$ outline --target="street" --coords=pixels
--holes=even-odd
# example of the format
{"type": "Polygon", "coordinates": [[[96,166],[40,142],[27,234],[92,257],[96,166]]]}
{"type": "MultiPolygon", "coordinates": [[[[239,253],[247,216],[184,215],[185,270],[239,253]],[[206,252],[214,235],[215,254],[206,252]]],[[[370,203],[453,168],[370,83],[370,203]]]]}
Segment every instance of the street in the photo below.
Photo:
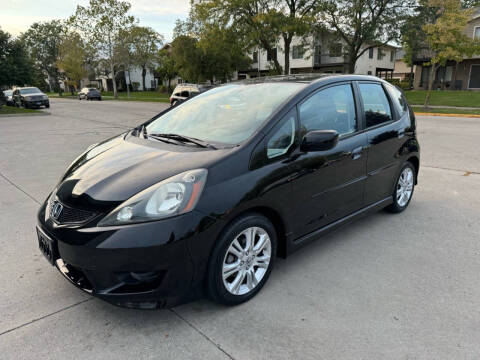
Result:
{"type": "Polygon", "coordinates": [[[35,230],[37,210],[71,161],[91,144],[115,135],[152,117],[169,105],[161,103],[109,101],[95,102],[51,98],[50,116],[0,117],[0,289],[0,359],[11,359],[243,359],[479,359],[480,352],[480,118],[417,117],[418,133],[422,153],[419,183],[409,208],[397,216],[382,211],[334,232],[306,247],[285,260],[279,259],[266,286],[253,300],[240,306],[229,308],[217,305],[206,299],[167,310],[144,311],[119,308],[93,298],[71,285],[45,259],[38,249],[35,230]]]}

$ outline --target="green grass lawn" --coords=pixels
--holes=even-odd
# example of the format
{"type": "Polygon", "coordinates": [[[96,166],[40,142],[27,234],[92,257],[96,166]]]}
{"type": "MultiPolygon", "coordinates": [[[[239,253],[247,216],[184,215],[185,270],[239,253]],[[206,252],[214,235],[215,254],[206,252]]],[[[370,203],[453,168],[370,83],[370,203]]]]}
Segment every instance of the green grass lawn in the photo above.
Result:
{"type": "MultiPolygon", "coordinates": [[[[148,91],[144,92],[130,92],[130,98],[128,98],[126,92],[119,92],[117,100],[128,101],[135,101],[158,102],[169,102],[169,98],[170,94],[166,93],[162,93],[154,91],[148,91]]],[[[102,93],[102,100],[115,100],[112,91],[106,91],[102,93]]],[[[72,97],[70,92],[64,92],[62,98],[73,98],[77,99],[77,95],[72,97]]],[[[58,98],[60,97],[58,93],[47,93],[48,96],[54,98],[58,98]]]]}
{"type": "Polygon", "coordinates": [[[23,114],[40,113],[40,111],[38,110],[30,109],[18,108],[11,106],[2,106],[2,108],[0,108],[0,116],[3,115],[19,114],[23,114]]]}
{"type": "MultiPolygon", "coordinates": [[[[446,90],[442,91],[431,91],[430,105],[443,106],[474,107],[480,107],[480,91],[451,91],[446,90]]],[[[413,90],[409,91],[406,91],[406,97],[410,104],[423,105],[425,100],[426,92],[425,90],[413,90]]]]}
{"type": "Polygon", "coordinates": [[[449,114],[455,114],[480,115],[480,107],[478,110],[464,109],[442,108],[425,108],[422,106],[414,106],[413,109],[415,113],[428,113],[449,114]]]}

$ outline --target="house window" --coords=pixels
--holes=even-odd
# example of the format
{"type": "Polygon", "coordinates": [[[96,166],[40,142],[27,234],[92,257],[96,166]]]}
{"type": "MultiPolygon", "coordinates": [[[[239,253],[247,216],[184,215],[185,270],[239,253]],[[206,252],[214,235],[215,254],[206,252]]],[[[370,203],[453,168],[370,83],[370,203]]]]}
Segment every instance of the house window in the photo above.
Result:
{"type": "Polygon", "coordinates": [[[394,60],[395,55],[395,51],[393,50],[391,50],[390,55],[390,62],[393,62],[394,60]]]}
{"type": "Polygon", "coordinates": [[[373,59],[374,55],[374,48],[370,48],[369,51],[369,58],[372,59],[373,59]]]}
{"type": "Polygon", "coordinates": [[[474,32],[474,39],[480,40],[480,26],[476,26],[478,27],[475,27],[474,32]]]}
{"type": "Polygon", "coordinates": [[[303,59],[304,54],[305,50],[303,46],[299,45],[297,46],[293,46],[292,53],[292,59],[303,59]]]}
{"type": "Polygon", "coordinates": [[[257,63],[258,61],[258,51],[254,51],[252,55],[252,59],[253,63],[257,63]]]}
{"type": "Polygon", "coordinates": [[[368,71],[367,73],[368,75],[372,75],[372,71],[368,71]]]}
{"type": "Polygon", "coordinates": [[[277,59],[277,49],[275,46],[272,50],[273,54],[273,57],[268,51],[267,54],[267,61],[273,61],[277,59]]]}
{"type": "Polygon", "coordinates": [[[479,89],[480,87],[480,65],[475,64],[471,66],[470,76],[469,83],[469,88],[472,89],[479,89]]]}
{"type": "Polygon", "coordinates": [[[340,43],[331,43],[329,47],[329,53],[330,57],[338,57],[342,56],[342,44],[340,43]]]}
{"type": "Polygon", "coordinates": [[[383,59],[385,55],[382,50],[382,49],[379,48],[378,51],[377,56],[377,60],[383,60],[383,59]]]}

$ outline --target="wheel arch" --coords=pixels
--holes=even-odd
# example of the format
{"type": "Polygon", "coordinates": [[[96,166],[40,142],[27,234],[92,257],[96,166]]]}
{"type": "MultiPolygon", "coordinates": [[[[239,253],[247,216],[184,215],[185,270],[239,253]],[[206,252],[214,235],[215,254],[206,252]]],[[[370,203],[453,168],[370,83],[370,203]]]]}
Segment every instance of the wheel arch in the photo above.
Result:
{"type": "Polygon", "coordinates": [[[263,216],[267,218],[273,225],[276,231],[277,239],[277,256],[282,258],[286,258],[287,254],[287,239],[286,232],[287,234],[286,226],[285,222],[283,218],[277,211],[272,208],[265,206],[255,206],[250,208],[242,210],[241,212],[237,213],[228,220],[223,227],[221,233],[234,221],[240,217],[250,214],[258,214],[263,216]]]}
{"type": "Polygon", "coordinates": [[[415,155],[408,157],[407,161],[410,162],[414,166],[415,170],[415,185],[418,184],[418,178],[419,168],[420,164],[419,157],[415,155]]]}

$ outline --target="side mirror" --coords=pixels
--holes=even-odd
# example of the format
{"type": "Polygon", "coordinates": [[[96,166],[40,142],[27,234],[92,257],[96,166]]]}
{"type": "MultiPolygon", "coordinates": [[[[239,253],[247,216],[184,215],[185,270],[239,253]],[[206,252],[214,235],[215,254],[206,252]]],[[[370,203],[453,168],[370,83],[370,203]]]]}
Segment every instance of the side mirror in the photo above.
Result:
{"type": "Polygon", "coordinates": [[[322,151],[326,151],[334,148],[338,144],[339,135],[336,130],[317,130],[308,132],[303,138],[300,147],[301,151],[306,152],[322,151]]]}

